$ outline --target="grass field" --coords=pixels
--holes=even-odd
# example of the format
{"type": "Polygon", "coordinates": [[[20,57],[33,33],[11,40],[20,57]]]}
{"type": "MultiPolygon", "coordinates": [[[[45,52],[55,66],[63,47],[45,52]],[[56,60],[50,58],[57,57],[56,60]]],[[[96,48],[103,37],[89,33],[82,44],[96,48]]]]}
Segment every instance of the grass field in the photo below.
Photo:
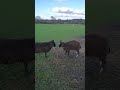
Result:
{"type": "Polygon", "coordinates": [[[53,40],[53,39],[59,41],[57,40],[69,39],[74,37],[78,37],[86,35],[85,34],[85,26],[84,25],[76,24],[35,24],[35,41],[40,42],[44,41],[48,41],[53,40]]]}
{"type": "Polygon", "coordinates": [[[35,64],[35,68],[36,82],[35,87],[36,85],[36,90],[84,90],[84,52],[85,48],[84,47],[84,38],[83,38],[85,34],[85,27],[84,25],[74,24],[36,24],[35,27],[35,41],[38,42],[42,42],[46,41],[55,40],[55,42],[59,42],[59,40],[67,41],[70,40],[74,39],[81,42],[82,49],[80,51],[80,55],[77,59],[75,56],[75,52],[71,52],[70,56],[69,57],[64,55],[64,51],[60,47],[59,49],[58,44],[57,43],[57,47],[53,48],[52,49],[48,54],[48,58],[46,58],[44,57],[44,53],[36,53],[35,56],[36,59],[35,64]]]}

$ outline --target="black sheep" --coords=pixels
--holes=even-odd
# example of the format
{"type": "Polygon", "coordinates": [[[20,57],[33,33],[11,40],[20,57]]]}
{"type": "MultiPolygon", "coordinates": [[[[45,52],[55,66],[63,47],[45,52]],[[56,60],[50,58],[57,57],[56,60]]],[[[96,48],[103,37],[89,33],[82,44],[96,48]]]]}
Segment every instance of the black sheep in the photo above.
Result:
{"type": "Polygon", "coordinates": [[[69,56],[70,49],[71,50],[76,50],[77,52],[77,56],[76,56],[77,58],[79,54],[79,50],[81,47],[80,43],[78,41],[72,40],[73,41],[65,42],[60,41],[59,47],[64,47],[62,48],[66,51],[65,54],[68,53],[69,56]]]}
{"type": "Polygon", "coordinates": [[[104,70],[105,72],[106,61],[106,57],[109,52],[110,54],[110,49],[109,44],[107,39],[98,35],[92,34],[88,35],[86,35],[85,38],[85,56],[88,57],[98,57],[99,59],[102,63],[103,72],[104,70]]]}
{"type": "Polygon", "coordinates": [[[52,40],[48,42],[36,43],[35,46],[35,53],[45,53],[45,57],[47,57],[47,51],[48,53],[51,49],[51,48],[56,46],[55,42],[53,41],[55,40],[52,40]]]}

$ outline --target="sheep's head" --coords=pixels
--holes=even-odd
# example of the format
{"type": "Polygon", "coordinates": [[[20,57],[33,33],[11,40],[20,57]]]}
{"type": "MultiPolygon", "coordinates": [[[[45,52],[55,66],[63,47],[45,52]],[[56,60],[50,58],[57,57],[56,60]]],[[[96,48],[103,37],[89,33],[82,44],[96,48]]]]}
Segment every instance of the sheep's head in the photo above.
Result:
{"type": "Polygon", "coordinates": [[[51,45],[55,47],[56,47],[56,45],[53,39],[51,42],[51,45]]]}
{"type": "Polygon", "coordinates": [[[60,42],[59,47],[64,47],[64,41],[63,43],[60,39],[60,42]]]}

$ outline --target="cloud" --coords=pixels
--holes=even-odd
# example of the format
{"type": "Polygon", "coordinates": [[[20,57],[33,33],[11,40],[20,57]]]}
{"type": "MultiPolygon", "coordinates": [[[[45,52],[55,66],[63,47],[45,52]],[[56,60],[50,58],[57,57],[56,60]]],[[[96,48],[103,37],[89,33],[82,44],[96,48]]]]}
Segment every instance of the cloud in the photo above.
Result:
{"type": "Polygon", "coordinates": [[[76,17],[80,15],[75,14],[77,15],[73,14],[75,15],[70,14],[72,15],[68,14],[55,14],[55,17],[76,17]]]}
{"type": "Polygon", "coordinates": [[[42,17],[40,18],[49,19],[50,19],[51,15],[52,16],[56,17],[56,19],[85,19],[85,10],[76,9],[72,8],[64,7],[54,7],[56,8],[48,9],[47,10],[48,13],[40,16],[42,17]]]}
{"type": "Polygon", "coordinates": [[[85,15],[85,10],[73,9],[74,8],[61,7],[56,7],[51,10],[52,11],[57,13],[61,13],[72,14],[85,15]]]}

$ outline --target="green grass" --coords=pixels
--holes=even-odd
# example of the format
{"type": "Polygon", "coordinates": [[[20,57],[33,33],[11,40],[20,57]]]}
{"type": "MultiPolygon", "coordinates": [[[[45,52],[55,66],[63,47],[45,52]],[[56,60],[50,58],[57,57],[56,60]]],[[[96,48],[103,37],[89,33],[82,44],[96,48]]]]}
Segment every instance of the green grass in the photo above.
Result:
{"type": "Polygon", "coordinates": [[[54,40],[58,40],[56,41],[60,40],[67,39],[74,37],[78,37],[86,35],[85,34],[85,26],[80,24],[35,24],[35,41],[38,42],[47,41],[54,40]]]}
{"type": "Polygon", "coordinates": [[[49,62],[51,62],[48,60],[52,58],[52,56],[46,59],[45,59],[43,54],[42,56],[38,54],[35,54],[36,60],[35,64],[36,78],[36,82],[35,86],[36,90],[63,90],[63,88],[66,90],[71,90],[66,84],[65,86],[66,83],[61,80],[60,80],[58,76],[59,76],[56,71],[57,70],[55,66],[53,65],[52,67],[49,62]],[[68,89],[65,89],[66,88],[68,89]]]}
{"type": "MultiPolygon", "coordinates": [[[[36,81],[36,85],[35,83],[36,90],[74,90],[74,88],[69,87],[68,82],[62,79],[62,78],[66,78],[64,76],[60,76],[59,74],[60,72],[59,73],[59,68],[57,68],[61,66],[57,66],[57,67],[52,64],[51,64],[54,60],[55,54],[54,57],[52,53],[48,53],[48,58],[45,58],[44,56],[44,52],[43,54],[39,53],[41,54],[35,54],[35,65],[36,81]]],[[[62,40],[66,40],[79,37],[85,35],[85,25],[75,24],[35,24],[35,41],[38,42],[48,41],[53,40],[57,41],[62,40]]]]}

